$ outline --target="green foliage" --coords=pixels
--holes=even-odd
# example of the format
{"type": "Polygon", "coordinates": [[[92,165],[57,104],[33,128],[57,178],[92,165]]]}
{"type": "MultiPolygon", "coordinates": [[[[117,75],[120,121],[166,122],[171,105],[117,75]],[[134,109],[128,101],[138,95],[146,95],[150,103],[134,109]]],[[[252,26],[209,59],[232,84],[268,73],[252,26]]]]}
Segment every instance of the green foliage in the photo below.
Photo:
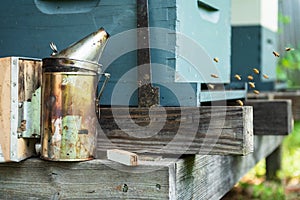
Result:
{"type": "Polygon", "coordinates": [[[284,81],[288,80],[287,79],[287,75],[285,70],[279,65],[277,65],[276,70],[276,72],[277,80],[284,81]]]}
{"type": "Polygon", "coordinates": [[[284,25],[292,23],[291,22],[291,17],[287,15],[282,15],[284,14],[280,13],[278,15],[278,22],[283,24],[284,25]]]}
{"type": "Polygon", "coordinates": [[[296,49],[291,49],[290,51],[286,51],[281,57],[277,65],[276,71],[277,75],[277,79],[283,81],[287,81],[289,86],[291,87],[299,85],[300,65],[300,49],[298,48],[296,49]]]}
{"type": "Polygon", "coordinates": [[[294,123],[294,129],[292,133],[288,136],[285,139],[283,143],[283,148],[288,151],[291,152],[299,151],[300,147],[300,121],[298,121],[294,123]]]}
{"type": "MultiPolygon", "coordinates": [[[[300,52],[299,48],[295,49],[282,53],[276,68],[277,80],[284,82],[287,82],[289,87],[299,87],[300,85],[299,74],[300,76],[300,52]]],[[[289,15],[284,15],[283,13],[279,13],[278,16],[278,21],[280,29],[278,32],[282,34],[285,29],[285,25],[290,24],[292,19],[289,15]]],[[[293,46],[296,45],[295,43],[293,46]]]]}
{"type": "Polygon", "coordinates": [[[276,200],[284,200],[285,198],[284,191],[282,186],[276,182],[267,182],[269,183],[265,183],[257,185],[253,185],[253,197],[257,199],[263,200],[267,200],[271,199],[276,200]]]}
{"type": "Polygon", "coordinates": [[[294,129],[292,133],[288,136],[285,139],[283,143],[282,156],[282,168],[280,176],[288,178],[293,177],[300,177],[300,121],[299,121],[294,124],[294,129]]]}
{"type": "Polygon", "coordinates": [[[295,48],[297,49],[292,49],[284,54],[281,58],[278,64],[280,64],[278,65],[284,69],[286,68],[288,69],[299,70],[300,68],[300,52],[299,48],[295,48]]]}
{"type": "MultiPolygon", "coordinates": [[[[241,190],[240,199],[263,200],[273,199],[274,200],[284,200],[285,198],[284,186],[280,182],[272,181],[265,181],[264,178],[266,171],[266,166],[265,159],[263,159],[251,170],[246,174],[247,178],[239,182],[238,186],[241,190]]],[[[284,139],[282,146],[282,170],[278,173],[278,177],[283,180],[286,180],[290,178],[300,178],[300,121],[296,121],[294,125],[294,129],[292,133],[284,139]]]]}
{"type": "Polygon", "coordinates": [[[285,198],[284,190],[281,184],[277,182],[265,182],[258,184],[252,184],[245,182],[240,182],[238,186],[244,191],[246,191],[247,195],[245,195],[249,198],[245,198],[243,199],[262,200],[267,200],[271,199],[276,200],[284,200],[285,198]]]}

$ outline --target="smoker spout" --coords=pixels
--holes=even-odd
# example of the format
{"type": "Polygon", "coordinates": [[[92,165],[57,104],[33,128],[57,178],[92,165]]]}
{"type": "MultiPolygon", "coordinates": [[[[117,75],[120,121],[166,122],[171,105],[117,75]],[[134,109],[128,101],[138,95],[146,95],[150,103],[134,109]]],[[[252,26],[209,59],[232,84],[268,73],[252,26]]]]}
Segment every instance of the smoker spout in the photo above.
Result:
{"type": "Polygon", "coordinates": [[[65,49],[58,53],[52,56],[54,58],[65,58],[92,62],[97,64],[102,54],[107,41],[109,37],[109,35],[105,30],[104,28],[100,28],[99,30],[95,32],[90,34],[79,41],[71,45],[65,49]]]}

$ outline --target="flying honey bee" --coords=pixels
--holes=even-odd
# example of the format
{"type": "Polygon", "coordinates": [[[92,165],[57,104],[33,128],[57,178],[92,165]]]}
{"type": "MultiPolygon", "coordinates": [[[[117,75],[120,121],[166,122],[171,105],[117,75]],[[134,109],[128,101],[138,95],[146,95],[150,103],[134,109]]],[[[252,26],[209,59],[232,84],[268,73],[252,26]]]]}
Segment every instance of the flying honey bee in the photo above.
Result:
{"type": "Polygon", "coordinates": [[[212,90],[215,88],[215,85],[211,84],[208,84],[207,87],[212,90]]]}
{"type": "Polygon", "coordinates": [[[212,59],[217,63],[219,62],[219,58],[215,57],[215,58],[212,59]]]}
{"type": "Polygon", "coordinates": [[[276,57],[280,57],[280,54],[278,52],[274,51],[273,50],[273,55],[276,57]]]}
{"type": "Polygon", "coordinates": [[[258,69],[254,68],[253,67],[253,71],[255,74],[259,74],[260,73],[258,69]]]}
{"type": "Polygon", "coordinates": [[[249,75],[248,74],[248,78],[247,76],[248,80],[253,80],[254,79],[253,76],[249,75]]]}
{"type": "Polygon", "coordinates": [[[243,106],[244,105],[243,101],[239,100],[236,100],[237,103],[241,106],[243,106]]]}
{"type": "Polygon", "coordinates": [[[260,93],[258,90],[253,90],[253,93],[257,95],[260,93]]]}
{"type": "Polygon", "coordinates": [[[285,51],[289,51],[294,50],[292,48],[288,47],[287,48],[286,46],[285,51]]]}
{"type": "Polygon", "coordinates": [[[241,76],[237,74],[233,77],[240,81],[241,80],[241,76]]]}
{"type": "Polygon", "coordinates": [[[211,77],[215,78],[219,78],[219,76],[215,74],[211,74],[211,77]]]}
{"type": "Polygon", "coordinates": [[[265,79],[269,79],[269,76],[265,74],[263,74],[263,76],[265,79]]]}
{"type": "Polygon", "coordinates": [[[251,88],[255,88],[255,83],[253,82],[249,82],[250,89],[251,88]]]}

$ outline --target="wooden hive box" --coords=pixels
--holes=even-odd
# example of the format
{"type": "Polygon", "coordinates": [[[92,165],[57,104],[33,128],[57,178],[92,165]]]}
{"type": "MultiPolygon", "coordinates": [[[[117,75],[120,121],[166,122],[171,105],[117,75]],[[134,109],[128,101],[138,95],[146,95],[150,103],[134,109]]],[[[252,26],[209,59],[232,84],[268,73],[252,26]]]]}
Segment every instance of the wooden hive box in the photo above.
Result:
{"type": "Polygon", "coordinates": [[[0,89],[1,93],[0,106],[0,162],[19,161],[34,155],[34,146],[40,136],[39,121],[40,100],[39,93],[35,91],[40,87],[41,81],[41,63],[39,60],[33,59],[14,57],[6,57],[4,58],[0,58],[0,68],[2,72],[2,76],[0,78],[0,89]],[[21,122],[26,119],[26,126],[22,128],[21,122]],[[34,98],[33,95],[37,95],[34,98]]]}
{"type": "MultiPolygon", "coordinates": [[[[138,105],[137,88],[138,84],[136,72],[137,61],[136,48],[136,32],[131,30],[137,28],[137,0],[121,0],[59,1],[53,1],[31,0],[24,2],[14,0],[2,3],[0,23],[2,41],[0,45],[2,56],[14,55],[31,56],[41,58],[50,56],[51,51],[48,45],[48,41],[54,41],[60,50],[102,26],[112,35],[111,39],[102,57],[101,62],[107,72],[111,73],[111,79],[101,100],[102,105],[127,105],[134,106],[138,105]],[[14,14],[7,14],[13,8],[14,14]]],[[[203,95],[201,84],[212,83],[230,83],[230,37],[231,33],[230,18],[231,5],[230,0],[195,0],[191,1],[177,0],[166,1],[162,0],[149,1],[149,27],[155,27],[150,34],[150,39],[152,70],[152,81],[159,90],[159,104],[165,106],[199,106],[202,102],[210,100],[219,100],[244,97],[244,92],[237,95],[221,95],[217,97],[210,95],[203,95]],[[219,58],[219,63],[212,61],[215,56],[219,58]],[[210,74],[216,74],[220,78],[213,78],[210,74]]]]}
{"type": "Polygon", "coordinates": [[[237,81],[232,75],[231,79],[232,83],[235,87],[244,87],[244,84],[248,82],[247,77],[249,75],[255,76],[253,82],[255,82],[256,89],[260,90],[269,91],[275,89],[277,57],[272,54],[273,51],[277,51],[277,35],[278,1],[268,0],[263,1],[257,0],[232,0],[232,35],[231,62],[232,66],[231,71],[231,75],[238,74],[243,77],[242,81],[237,81]],[[253,68],[257,68],[260,72],[258,75],[252,72],[253,68]],[[264,78],[264,74],[268,76],[268,78],[264,78]]]}

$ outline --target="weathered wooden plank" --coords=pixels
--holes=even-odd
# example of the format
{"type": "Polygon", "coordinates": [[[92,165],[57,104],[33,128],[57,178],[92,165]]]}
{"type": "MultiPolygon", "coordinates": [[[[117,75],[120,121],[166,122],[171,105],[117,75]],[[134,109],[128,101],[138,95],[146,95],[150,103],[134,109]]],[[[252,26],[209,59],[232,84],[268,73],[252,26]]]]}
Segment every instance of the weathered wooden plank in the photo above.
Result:
{"type": "Polygon", "coordinates": [[[271,99],[269,100],[276,99],[290,99],[292,102],[292,111],[294,120],[300,120],[300,91],[288,91],[284,92],[267,92],[269,93],[263,92],[258,95],[248,93],[248,99],[271,99]]]}
{"type": "Polygon", "coordinates": [[[36,89],[41,85],[41,61],[27,58],[11,57],[6,57],[4,58],[0,58],[0,68],[2,75],[0,78],[0,136],[0,162],[16,161],[20,161],[29,157],[35,154],[34,149],[34,145],[37,141],[37,139],[32,139],[18,138],[17,131],[23,116],[21,116],[18,106],[25,101],[31,101],[31,98],[36,89]]]}
{"type": "Polygon", "coordinates": [[[260,160],[269,154],[281,143],[283,136],[255,136],[255,152],[243,157],[231,156],[216,156],[203,155],[189,156],[179,159],[164,158],[153,161],[141,161],[138,167],[130,167],[106,160],[95,159],[95,160],[83,162],[51,162],[38,159],[29,159],[20,163],[4,163],[0,164],[0,196],[5,199],[105,199],[169,199],[173,200],[198,199],[220,199],[226,192],[230,190],[239,179],[260,160]]]}
{"type": "Polygon", "coordinates": [[[279,92],[274,94],[274,99],[290,99],[292,102],[292,109],[294,120],[300,120],[300,91],[297,91],[293,92],[279,92]]]}
{"type": "Polygon", "coordinates": [[[215,107],[154,107],[150,109],[150,116],[147,108],[100,108],[100,120],[101,131],[99,129],[97,150],[100,152],[116,148],[138,153],[173,154],[177,155],[188,154],[226,154],[243,155],[253,151],[253,146],[252,107],[215,107]]]}
{"type": "Polygon", "coordinates": [[[281,169],[281,156],[282,158],[281,151],[281,145],[277,147],[270,155],[266,157],[266,179],[269,180],[278,180],[277,172],[281,169]]]}
{"type": "Polygon", "coordinates": [[[20,163],[9,163],[0,165],[0,196],[5,199],[28,199],[32,198],[37,199],[168,199],[169,195],[169,168],[168,163],[159,165],[145,165],[137,167],[129,167],[104,160],[94,160],[86,162],[69,163],[67,162],[55,162],[43,161],[39,159],[30,159],[20,163]]]}
{"type": "Polygon", "coordinates": [[[175,174],[176,178],[176,199],[203,199],[207,200],[214,199],[219,199],[227,193],[250,169],[254,167],[256,163],[268,155],[282,142],[283,136],[254,136],[254,145],[255,151],[249,155],[240,157],[232,156],[191,156],[187,158],[179,160],[176,164],[177,169],[175,174]]]}
{"type": "Polygon", "coordinates": [[[255,135],[285,135],[289,134],[292,130],[293,126],[292,113],[292,104],[291,100],[247,100],[244,105],[253,106],[253,126],[255,135]]]}
{"type": "Polygon", "coordinates": [[[7,57],[5,58],[1,58],[0,61],[0,68],[2,72],[2,74],[0,77],[0,128],[1,132],[0,149],[0,158],[4,158],[1,160],[10,160],[10,141],[11,139],[10,135],[11,125],[10,121],[11,103],[10,98],[11,100],[11,71],[10,67],[11,63],[11,58],[7,57]]]}
{"type": "Polygon", "coordinates": [[[19,73],[18,80],[19,78],[18,91],[18,96],[19,102],[28,101],[30,101],[34,92],[41,86],[42,74],[42,62],[38,60],[31,60],[27,58],[28,59],[19,59],[19,64],[18,62],[19,68],[19,73]]]}

